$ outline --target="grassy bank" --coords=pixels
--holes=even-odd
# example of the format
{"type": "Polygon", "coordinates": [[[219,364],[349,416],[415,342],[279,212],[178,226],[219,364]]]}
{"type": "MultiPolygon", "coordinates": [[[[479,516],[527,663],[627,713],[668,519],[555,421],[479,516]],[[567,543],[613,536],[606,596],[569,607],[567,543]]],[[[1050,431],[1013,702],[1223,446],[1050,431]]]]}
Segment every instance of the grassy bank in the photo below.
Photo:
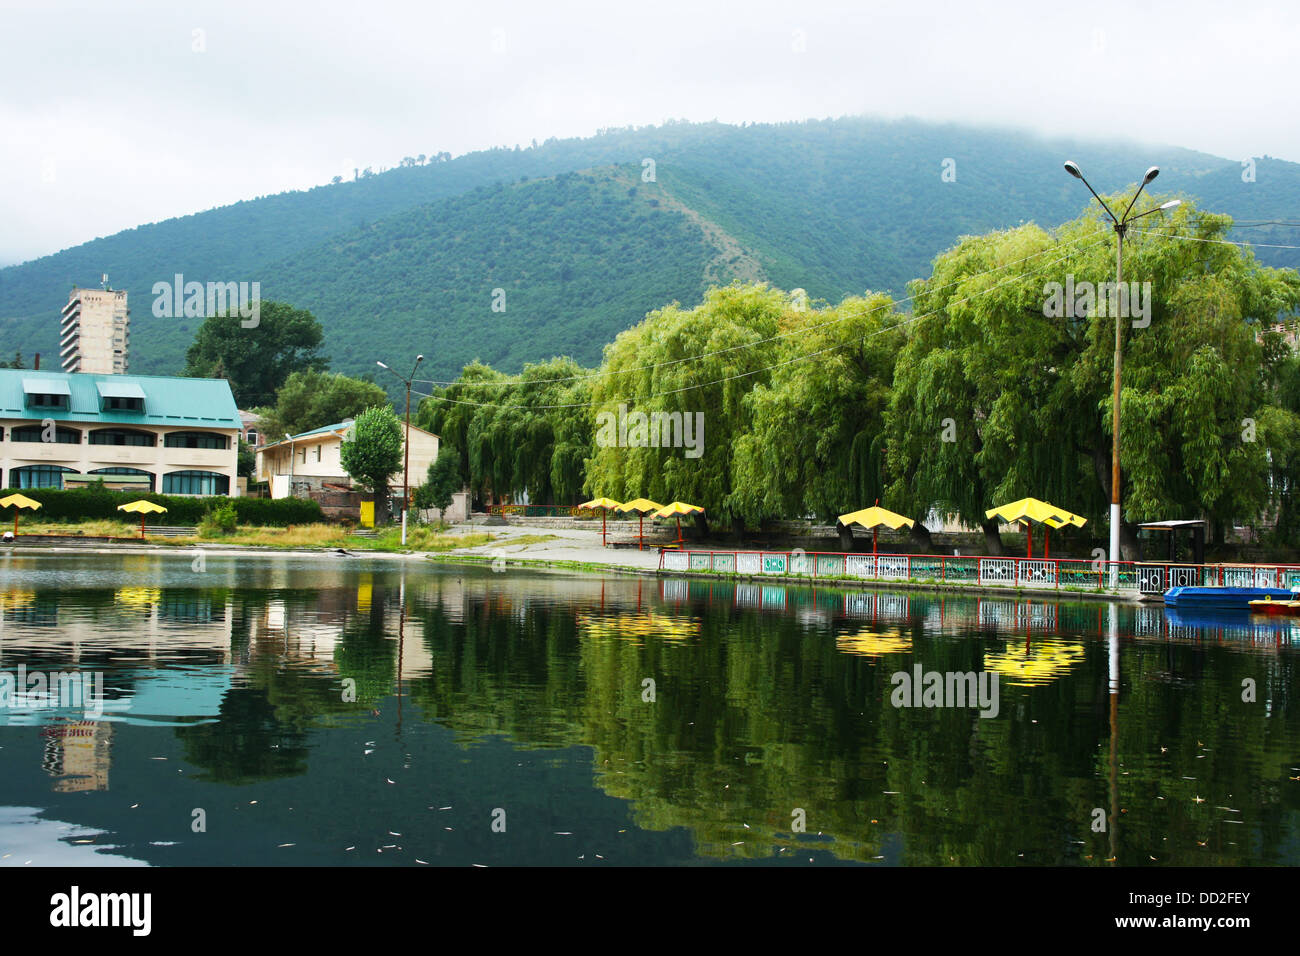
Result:
{"type": "MultiPolygon", "coordinates": [[[[151,544],[184,548],[199,544],[266,547],[290,549],[328,549],[343,548],[353,551],[379,551],[388,552],[411,551],[443,552],[457,548],[475,547],[492,542],[496,537],[490,533],[448,534],[438,528],[420,525],[408,527],[407,544],[402,546],[400,528],[384,528],[373,538],[353,536],[342,526],[322,523],[289,526],[285,528],[243,525],[228,533],[197,534],[191,537],[169,537],[146,535],[144,541],[151,544]]],[[[55,536],[68,538],[101,537],[141,540],[138,523],[100,519],[77,522],[44,522],[31,519],[20,524],[19,535],[55,536]]]]}

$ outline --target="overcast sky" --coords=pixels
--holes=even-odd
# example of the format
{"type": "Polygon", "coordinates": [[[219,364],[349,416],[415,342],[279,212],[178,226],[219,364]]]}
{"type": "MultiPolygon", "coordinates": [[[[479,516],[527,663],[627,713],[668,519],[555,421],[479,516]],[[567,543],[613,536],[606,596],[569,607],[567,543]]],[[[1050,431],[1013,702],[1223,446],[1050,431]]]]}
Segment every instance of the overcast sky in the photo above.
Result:
{"type": "Polygon", "coordinates": [[[591,134],[601,127],[658,124],[669,118],[762,122],[863,114],[1005,125],[1088,138],[1122,137],[1194,148],[1236,160],[1264,154],[1300,162],[1300,130],[1295,99],[1300,15],[1294,3],[1054,3],[832,2],[797,0],[493,3],[450,3],[115,0],[0,2],[0,264],[24,260],[130,227],[260,195],[320,184],[355,167],[396,165],[402,157],[591,134]]]}

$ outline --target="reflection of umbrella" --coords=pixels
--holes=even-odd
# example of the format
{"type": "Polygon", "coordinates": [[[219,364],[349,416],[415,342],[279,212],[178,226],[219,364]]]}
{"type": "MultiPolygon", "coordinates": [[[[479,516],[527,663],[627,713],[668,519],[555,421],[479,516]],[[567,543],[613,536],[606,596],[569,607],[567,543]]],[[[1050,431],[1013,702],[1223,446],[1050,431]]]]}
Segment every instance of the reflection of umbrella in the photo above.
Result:
{"type": "Polygon", "coordinates": [[[29,498],[21,494],[16,493],[0,500],[0,507],[14,507],[14,535],[17,536],[19,519],[18,514],[19,509],[27,509],[36,510],[42,508],[42,503],[29,498]]]}
{"type": "Polygon", "coordinates": [[[984,659],[985,670],[997,673],[1013,685],[1028,686],[1045,684],[1061,676],[1071,668],[1085,659],[1085,649],[1081,644],[1051,639],[1040,640],[1031,650],[1008,643],[1005,652],[987,654],[984,659]]]}
{"type": "Polygon", "coordinates": [[[118,506],[118,510],[126,512],[137,512],[141,514],[141,538],[145,538],[145,525],[146,515],[150,513],[164,513],[169,509],[150,501],[142,499],[118,506]]]}
{"type": "Polygon", "coordinates": [[[634,512],[640,515],[639,550],[643,549],[644,534],[643,529],[644,515],[660,510],[664,506],[644,498],[638,498],[618,506],[617,510],[624,513],[634,512]]]}
{"type": "Polygon", "coordinates": [[[675,501],[655,512],[655,517],[675,517],[677,521],[677,544],[683,543],[680,525],[680,519],[681,515],[701,514],[705,513],[705,508],[678,501],[675,501]]]}
{"type": "Polygon", "coordinates": [[[857,524],[873,531],[873,554],[877,553],[877,542],[878,528],[882,525],[894,530],[904,526],[911,528],[915,524],[914,520],[897,514],[882,508],[877,505],[859,511],[839,516],[838,521],[847,526],[857,524]]]}
{"type": "Polygon", "coordinates": [[[911,650],[912,644],[911,638],[900,633],[892,635],[866,629],[854,633],[838,635],[836,639],[837,649],[845,653],[874,658],[890,654],[906,653],[911,650]]]}
{"type": "Polygon", "coordinates": [[[602,511],[602,547],[606,542],[606,519],[608,511],[616,509],[620,507],[620,503],[608,498],[600,497],[581,504],[577,507],[584,509],[594,510],[598,509],[602,511]]]}
{"type": "MultiPolygon", "coordinates": [[[[1085,519],[1066,510],[1035,498],[1025,498],[1018,501],[991,509],[986,512],[986,517],[991,519],[996,517],[1009,524],[1037,522],[1046,525],[1048,529],[1071,524],[1080,527],[1086,523],[1085,519]]],[[[1032,559],[1032,530],[1028,527],[1028,558],[1032,559]]],[[[1045,530],[1045,542],[1046,556],[1050,557],[1050,545],[1045,530]]]]}

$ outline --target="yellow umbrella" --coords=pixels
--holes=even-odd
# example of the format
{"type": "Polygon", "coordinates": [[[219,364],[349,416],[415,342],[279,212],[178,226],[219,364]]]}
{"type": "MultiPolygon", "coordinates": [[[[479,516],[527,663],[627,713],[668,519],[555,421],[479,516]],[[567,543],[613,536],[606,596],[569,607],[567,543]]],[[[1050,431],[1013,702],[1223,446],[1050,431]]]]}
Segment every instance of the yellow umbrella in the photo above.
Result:
{"type": "Polygon", "coordinates": [[[18,514],[19,509],[29,509],[36,510],[42,508],[42,503],[29,498],[21,494],[16,493],[0,500],[0,507],[14,507],[14,535],[17,536],[19,519],[18,514]]]}
{"type": "Polygon", "coordinates": [[[595,510],[598,509],[602,511],[602,546],[605,546],[606,540],[606,520],[608,511],[616,509],[620,507],[621,503],[609,498],[599,497],[583,503],[578,506],[581,509],[595,510]]]}
{"type": "Polygon", "coordinates": [[[639,550],[643,549],[644,536],[643,531],[644,515],[660,510],[664,506],[644,498],[638,498],[618,506],[617,510],[624,513],[635,512],[640,515],[639,550]]]}
{"type": "Polygon", "coordinates": [[[705,513],[705,508],[678,501],[674,501],[655,512],[655,517],[677,517],[677,544],[683,543],[680,526],[680,517],[684,515],[701,514],[705,513]]]}
{"type": "Polygon", "coordinates": [[[145,538],[145,518],[148,513],[164,513],[169,509],[150,501],[142,499],[118,506],[118,510],[126,512],[137,512],[141,514],[141,538],[145,538]]]}
{"type": "MultiPolygon", "coordinates": [[[[991,509],[986,512],[986,517],[990,519],[997,517],[1007,523],[1034,522],[1043,524],[1050,528],[1070,524],[1081,527],[1086,523],[1086,519],[1051,504],[1035,498],[1025,498],[1018,501],[991,509]]],[[[1028,545],[1028,557],[1032,560],[1032,532],[1029,530],[1028,545]]],[[[1045,533],[1046,556],[1050,558],[1050,546],[1045,533]]]]}
{"type": "Polygon", "coordinates": [[[914,520],[879,507],[878,503],[871,507],[855,512],[839,516],[838,521],[847,526],[855,524],[873,530],[873,554],[877,553],[877,542],[878,528],[882,525],[894,530],[904,526],[911,528],[916,524],[914,520]]]}

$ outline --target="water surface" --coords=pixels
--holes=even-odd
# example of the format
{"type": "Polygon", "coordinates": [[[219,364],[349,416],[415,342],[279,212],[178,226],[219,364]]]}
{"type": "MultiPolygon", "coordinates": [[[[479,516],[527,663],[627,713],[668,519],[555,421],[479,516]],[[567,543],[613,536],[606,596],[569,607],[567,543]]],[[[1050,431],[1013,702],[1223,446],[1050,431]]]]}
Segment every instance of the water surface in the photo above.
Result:
{"type": "Polygon", "coordinates": [[[30,696],[0,714],[0,865],[581,865],[733,863],[911,865],[1229,865],[1300,863],[1300,721],[1294,699],[1300,624],[1242,616],[1180,617],[1159,607],[934,596],[899,592],[488,570],[366,558],[115,554],[0,555],[0,672],[101,674],[103,699],[89,708],[30,696]],[[922,671],[997,673],[998,714],[983,719],[975,707],[895,707],[893,674],[922,671]]]}

